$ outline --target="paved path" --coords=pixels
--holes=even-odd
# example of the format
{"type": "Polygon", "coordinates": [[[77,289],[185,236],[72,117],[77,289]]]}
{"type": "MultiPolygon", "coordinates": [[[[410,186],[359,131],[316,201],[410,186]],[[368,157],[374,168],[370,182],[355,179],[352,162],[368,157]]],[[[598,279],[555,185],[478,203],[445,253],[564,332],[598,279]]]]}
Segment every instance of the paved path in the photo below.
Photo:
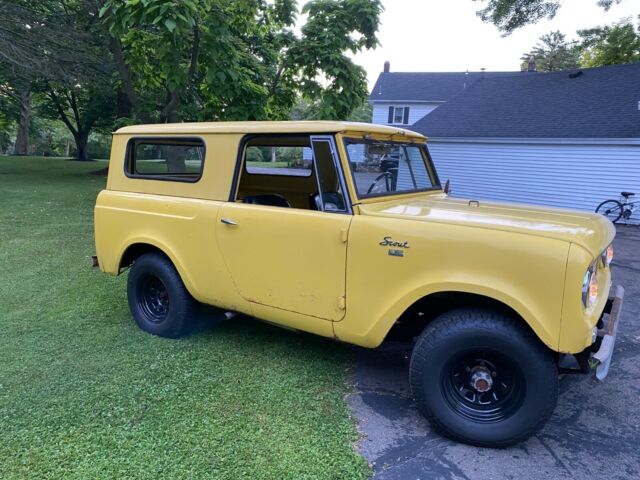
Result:
{"type": "Polygon", "coordinates": [[[374,466],[376,479],[518,479],[629,479],[640,478],[640,227],[620,227],[614,246],[616,258],[613,266],[614,283],[621,283],[626,290],[624,307],[611,372],[603,385],[583,375],[563,376],[558,407],[550,421],[540,433],[523,444],[504,450],[482,449],[454,443],[439,436],[418,413],[409,397],[407,378],[409,351],[404,345],[385,346],[375,350],[358,349],[355,377],[356,392],[349,399],[363,436],[360,445],[361,452],[374,466]]]}

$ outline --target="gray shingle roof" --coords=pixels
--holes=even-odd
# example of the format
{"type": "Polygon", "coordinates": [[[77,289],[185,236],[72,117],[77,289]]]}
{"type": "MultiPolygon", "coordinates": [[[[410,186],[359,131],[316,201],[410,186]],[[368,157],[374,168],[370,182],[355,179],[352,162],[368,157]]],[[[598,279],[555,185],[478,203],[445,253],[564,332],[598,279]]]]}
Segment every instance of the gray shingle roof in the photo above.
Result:
{"type": "Polygon", "coordinates": [[[402,100],[425,101],[447,101],[480,79],[505,76],[513,76],[532,75],[526,72],[393,72],[381,72],[369,97],[369,101],[387,101],[402,100]]]}
{"type": "Polygon", "coordinates": [[[505,77],[488,77],[475,82],[461,93],[413,125],[411,129],[432,137],[560,138],[640,138],[640,63],[533,75],[505,77]]]}

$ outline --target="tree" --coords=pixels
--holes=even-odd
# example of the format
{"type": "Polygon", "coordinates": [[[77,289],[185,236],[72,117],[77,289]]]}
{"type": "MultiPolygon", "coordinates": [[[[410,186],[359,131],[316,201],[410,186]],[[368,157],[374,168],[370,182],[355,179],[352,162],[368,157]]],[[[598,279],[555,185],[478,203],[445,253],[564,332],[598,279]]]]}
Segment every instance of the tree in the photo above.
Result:
{"type": "MultiPolygon", "coordinates": [[[[544,18],[553,18],[556,14],[561,5],[562,0],[472,0],[478,2],[487,3],[487,6],[478,12],[483,21],[493,23],[506,35],[527,24],[534,23],[544,18]]],[[[620,3],[623,0],[598,0],[597,4],[607,10],[614,4],[620,3]]]]}
{"type": "Polygon", "coordinates": [[[0,154],[1,154],[8,150],[14,122],[8,112],[11,107],[5,96],[0,93],[0,154]]]}
{"type": "Polygon", "coordinates": [[[76,147],[76,159],[83,161],[89,160],[88,143],[89,137],[94,127],[110,127],[115,119],[114,95],[112,90],[105,85],[101,87],[95,85],[85,89],[80,85],[69,88],[64,86],[52,84],[47,84],[42,88],[47,100],[40,108],[40,112],[44,118],[60,118],[73,137],[76,147]]]}
{"type": "Polygon", "coordinates": [[[84,160],[88,159],[86,145],[90,130],[102,120],[111,121],[113,108],[92,109],[97,104],[108,107],[114,104],[113,99],[104,102],[105,91],[115,98],[110,61],[104,47],[104,35],[97,20],[98,4],[95,0],[16,0],[12,1],[0,1],[0,76],[10,74],[13,79],[9,82],[10,92],[20,102],[21,110],[16,143],[16,153],[26,152],[28,125],[31,116],[32,102],[38,95],[51,108],[41,108],[45,112],[53,112],[68,127],[76,142],[77,159],[84,160]]]}
{"type": "Polygon", "coordinates": [[[592,28],[578,31],[581,41],[580,47],[582,58],[582,66],[589,67],[640,62],[640,25],[636,28],[631,20],[627,18],[613,25],[592,28]]]}
{"type": "Polygon", "coordinates": [[[527,70],[529,61],[531,57],[535,58],[537,71],[542,72],[548,72],[564,70],[575,68],[580,65],[580,57],[576,42],[567,42],[565,35],[558,31],[555,31],[548,34],[541,36],[538,43],[528,52],[523,54],[521,58],[521,68],[523,71],[527,70]]]}
{"type": "Polygon", "coordinates": [[[110,47],[123,91],[135,117],[145,121],[175,122],[180,120],[255,119],[286,119],[300,94],[320,103],[322,118],[346,118],[367,95],[365,71],[352,62],[345,54],[375,47],[381,5],[379,0],[315,0],[306,4],[302,12],[308,16],[299,36],[293,32],[297,13],[295,0],[241,0],[230,2],[223,0],[138,0],[132,1],[106,0],[100,14],[111,35],[110,47]]]}
{"type": "Polygon", "coordinates": [[[30,82],[16,75],[12,75],[8,72],[1,72],[5,75],[0,74],[0,98],[2,98],[4,106],[3,111],[6,121],[13,121],[17,126],[16,137],[13,154],[17,155],[28,155],[29,151],[29,133],[31,122],[33,102],[33,94],[30,82]]]}

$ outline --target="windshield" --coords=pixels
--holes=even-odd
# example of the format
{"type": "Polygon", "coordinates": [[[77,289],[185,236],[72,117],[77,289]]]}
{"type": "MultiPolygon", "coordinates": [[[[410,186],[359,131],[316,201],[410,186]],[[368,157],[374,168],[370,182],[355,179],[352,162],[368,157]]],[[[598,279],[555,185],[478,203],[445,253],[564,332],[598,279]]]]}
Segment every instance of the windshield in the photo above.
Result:
{"type": "Polygon", "coordinates": [[[422,191],[440,188],[438,179],[425,146],[414,144],[386,141],[347,138],[344,142],[355,185],[360,198],[422,191]]]}

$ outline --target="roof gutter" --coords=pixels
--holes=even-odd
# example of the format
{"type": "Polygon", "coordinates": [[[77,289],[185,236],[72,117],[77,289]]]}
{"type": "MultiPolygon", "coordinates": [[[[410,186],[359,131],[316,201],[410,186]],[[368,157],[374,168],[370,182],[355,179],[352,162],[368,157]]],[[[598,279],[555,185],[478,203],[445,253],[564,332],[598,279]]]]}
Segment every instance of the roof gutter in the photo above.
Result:
{"type": "Polygon", "coordinates": [[[445,137],[429,136],[430,143],[470,143],[493,144],[528,144],[551,145],[599,145],[640,146],[640,138],[541,138],[519,137],[445,137]]]}

